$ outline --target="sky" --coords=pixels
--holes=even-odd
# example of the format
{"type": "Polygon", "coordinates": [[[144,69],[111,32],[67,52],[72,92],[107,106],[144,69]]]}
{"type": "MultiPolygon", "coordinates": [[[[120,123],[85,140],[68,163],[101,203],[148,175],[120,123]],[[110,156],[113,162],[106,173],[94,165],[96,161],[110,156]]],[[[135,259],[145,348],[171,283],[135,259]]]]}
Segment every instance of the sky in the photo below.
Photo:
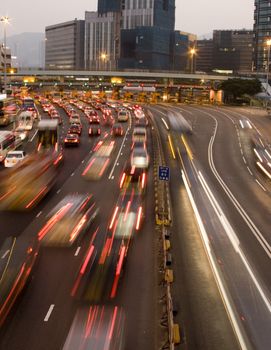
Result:
{"type": "MultiPolygon", "coordinates": [[[[176,0],[176,29],[196,34],[200,36],[211,33],[215,29],[252,29],[253,25],[253,18],[254,0],[176,0]]],[[[74,1],[62,0],[1,0],[0,16],[8,15],[11,19],[11,23],[7,29],[7,36],[18,34],[25,32],[45,32],[45,26],[64,22],[75,18],[84,19],[84,11],[96,11],[97,5],[97,0],[78,0],[74,1]]],[[[0,38],[3,37],[3,29],[0,29],[0,38]]]]}

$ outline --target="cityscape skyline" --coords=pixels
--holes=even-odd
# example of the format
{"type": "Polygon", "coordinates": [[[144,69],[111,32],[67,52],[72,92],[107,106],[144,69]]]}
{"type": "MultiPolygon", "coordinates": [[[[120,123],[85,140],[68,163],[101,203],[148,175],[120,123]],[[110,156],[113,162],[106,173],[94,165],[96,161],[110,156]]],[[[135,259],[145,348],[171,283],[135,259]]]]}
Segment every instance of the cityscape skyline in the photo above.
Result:
{"type": "MultiPolygon", "coordinates": [[[[178,0],[176,3],[176,29],[196,34],[199,36],[207,35],[216,29],[242,29],[240,28],[252,29],[253,25],[253,20],[254,0],[239,0],[239,5],[236,9],[234,0],[228,0],[226,4],[211,0],[207,3],[201,0],[197,4],[197,12],[193,3],[188,0],[178,0]],[[209,15],[202,16],[203,12],[209,15]],[[231,11],[234,5],[235,11],[231,11]]],[[[71,20],[75,18],[82,19],[84,18],[85,11],[95,11],[97,8],[97,0],[81,0],[81,5],[76,4],[72,4],[65,8],[60,4],[58,8],[51,0],[49,0],[45,4],[41,3],[38,8],[33,0],[28,0],[28,8],[32,10],[27,12],[24,3],[19,3],[15,0],[4,0],[1,9],[1,15],[8,15],[11,19],[11,23],[8,30],[8,36],[19,34],[25,32],[44,32],[45,25],[46,26],[71,20]]],[[[0,28],[0,38],[3,38],[3,30],[0,28]]]]}

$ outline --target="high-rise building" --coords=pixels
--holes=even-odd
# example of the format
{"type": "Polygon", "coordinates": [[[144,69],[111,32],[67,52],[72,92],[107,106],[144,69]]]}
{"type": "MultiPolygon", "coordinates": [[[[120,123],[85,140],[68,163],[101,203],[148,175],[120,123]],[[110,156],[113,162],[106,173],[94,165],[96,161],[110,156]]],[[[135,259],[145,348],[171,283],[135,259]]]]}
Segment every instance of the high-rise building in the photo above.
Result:
{"type": "Polygon", "coordinates": [[[98,0],[98,13],[101,14],[111,12],[120,12],[121,10],[121,0],[98,0]]]}
{"type": "Polygon", "coordinates": [[[242,30],[214,30],[213,35],[213,69],[218,70],[227,70],[235,72],[252,72],[253,42],[253,30],[242,30]]]}
{"type": "Polygon", "coordinates": [[[175,0],[122,0],[121,37],[121,53],[119,63],[119,67],[123,69],[137,69],[160,70],[169,70],[171,66],[171,55],[172,35],[175,25],[175,0]]]}
{"type": "Polygon", "coordinates": [[[208,73],[212,72],[213,66],[213,40],[211,39],[202,39],[204,40],[199,40],[197,41],[196,60],[196,71],[199,71],[208,73]]]}
{"type": "Polygon", "coordinates": [[[191,56],[191,49],[196,47],[197,39],[196,35],[189,33],[181,31],[173,31],[173,37],[171,46],[172,50],[171,54],[172,62],[172,70],[175,71],[190,72],[195,70],[195,61],[194,56],[191,56]]]}
{"type": "Polygon", "coordinates": [[[9,47],[7,47],[5,48],[4,44],[0,44],[0,71],[4,72],[5,62],[6,59],[6,67],[7,69],[11,68],[11,51],[9,47]]]}
{"type": "Polygon", "coordinates": [[[70,70],[74,69],[77,70],[84,69],[84,50],[85,28],[85,20],[75,20],[67,22],[49,26],[45,28],[46,39],[45,46],[45,64],[46,68],[51,69],[65,69],[70,70]]]}
{"type": "Polygon", "coordinates": [[[117,64],[120,54],[120,11],[114,12],[85,12],[85,68],[89,70],[114,70],[117,68],[117,64]]]}
{"type": "Polygon", "coordinates": [[[267,70],[268,54],[267,40],[271,39],[271,0],[255,0],[254,5],[255,3],[254,14],[254,46],[253,69],[260,72],[267,70]]]}

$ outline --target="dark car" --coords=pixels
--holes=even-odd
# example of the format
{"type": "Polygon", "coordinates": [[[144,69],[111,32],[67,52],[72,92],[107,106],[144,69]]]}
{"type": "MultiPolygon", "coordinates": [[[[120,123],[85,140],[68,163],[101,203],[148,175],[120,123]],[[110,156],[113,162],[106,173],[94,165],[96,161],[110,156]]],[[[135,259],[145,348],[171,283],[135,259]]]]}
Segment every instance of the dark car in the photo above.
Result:
{"type": "Polygon", "coordinates": [[[89,127],[89,136],[97,136],[101,135],[101,127],[99,125],[93,124],[89,127]]]}
{"type": "Polygon", "coordinates": [[[64,142],[65,146],[79,146],[80,142],[80,138],[79,138],[78,134],[72,134],[68,133],[65,138],[64,142]]]}
{"type": "Polygon", "coordinates": [[[122,136],[124,131],[123,132],[123,127],[119,124],[117,123],[112,126],[112,130],[111,132],[113,136],[122,136]]]}
{"type": "Polygon", "coordinates": [[[80,125],[78,124],[71,124],[70,128],[69,129],[68,133],[72,134],[76,134],[81,135],[82,129],[80,125]]]}

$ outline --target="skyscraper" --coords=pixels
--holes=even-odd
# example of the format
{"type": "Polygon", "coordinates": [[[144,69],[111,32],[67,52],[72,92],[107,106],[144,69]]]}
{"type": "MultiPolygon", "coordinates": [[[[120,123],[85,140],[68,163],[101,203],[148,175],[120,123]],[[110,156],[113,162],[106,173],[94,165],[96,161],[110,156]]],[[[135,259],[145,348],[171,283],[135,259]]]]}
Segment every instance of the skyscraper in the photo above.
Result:
{"type": "Polygon", "coordinates": [[[119,63],[119,67],[125,69],[139,69],[162,70],[169,70],[171,66],[171,56],[172,35],[175,25],[175,0],[123,0],[121,5],[122,9],[121,52],[119,63]]]}
{"type": "Polygon", "coordinates": [[[45,29],[46,38],[45,47],[45,64],[46,68],[51,69],[68,69],[66,70],[74,69],[79,70],[84,68],[84,47],[85,25],[85,21],[75,19],[75,20],[54,25],[48,26],[45,29]]]}
{"type": "Polygon", "coordinates": [[[254,19],[254,66],[254,70],[259,72],[267,70],[268,53],[267,40],[271,39],[271,0],[255,0],[254,19]]]}
{"type": "Polygon", "coordinates": [[[120,12],[121,8],[121,0],[98,0],[98,13],[101,14],[107,13],[110,12],[120,12]]]}

